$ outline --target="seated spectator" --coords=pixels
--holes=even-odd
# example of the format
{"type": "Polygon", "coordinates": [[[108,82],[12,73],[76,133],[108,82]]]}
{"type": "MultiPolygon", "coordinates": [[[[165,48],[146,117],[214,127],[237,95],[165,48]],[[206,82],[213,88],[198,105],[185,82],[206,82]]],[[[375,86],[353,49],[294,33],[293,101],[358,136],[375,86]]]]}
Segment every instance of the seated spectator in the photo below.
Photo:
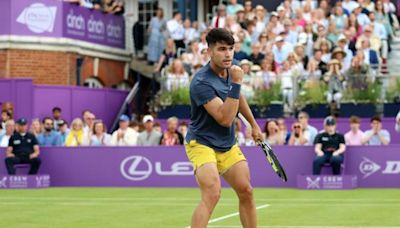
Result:
{"type": "Polygon", "coordinates": [[[111,143],[111,135],[107,133],[107,129],[103,122],[98,120],[94,122],[93,127],[93,132],[90,139],[90,145],[93,146],[109,146],[111,143]]]}
{"type": "Polygon", "coordinates": [[[282,36],[279,36],[275,38],[275,44],[273,47],[272,51],[274,56],[275,62],[278,66],[279,67],[283,65],[283,64],[286,60],[288,56],[293,50],[293,46],[289,43],[285,42],[282,36]]]}
{"type": "Polygon", "coordinates": [[[53,126],[55,131],[58,131],[59,122],[63,121],[62,120],[62,109],[59,107],[54,107],[52,110],[53,120],[54,126],[53,126]]]}
{"type": "Polygon", "coordinates": [[[118,129],[112,134],[111,145],[116,146],[133,146],[137,145],[137,141],[139,133],[129,126],[129,117],[126,115],[121,115],[119,119],[119,129],[118,129]]]}
{"type": "Polygon", "coordinates": [[[400,111],[399,111],[396,117],[395,130],[400,133],[400,111]]]}
{"type": "Polygon", "coordinates": [[[60,134],[54,130],[53,129],[54,124],[52,119],[49,117],[45,117],[42,122],[44,127],[44,131],[37,136],[37,140],[39,145],[42,146],[60,146],[63,144],[60,134]]]}
{"type": "Polygon", "coordinates": [[[89,142],[87,138],[86,140],[85,137],[83,126],[83,121],[79,118],[75,118],[72,122],[70,131],[67,136],[65,143],[65,146],[70,147],[81,146],[88,145],[89,142]]]}
{"type": "Polygon", "coordinates": [[[363,55],[361,52],[354,57],[352,61],[351,66],[347,72],[345,73],[348,81],[348,85],[346,85],[350,88],[361,89],[367,89],[368,85],[368,80],[371,75],[370,73],[370,69],[364,62],[361,55],[363,55]]]}
{"type": "Polygon", "coordinates": [[[377,69],[379,64],[379,57],[378,52],[370,48],[370,43],[368,40],[364,39],[363,41],[362,39],[361,47],[359,50],[360,53],[361,51],[364,55],[364,63],[374,69],[377,69]]]}
{"type": "Polygon", "coordinates": [[[226,13],[226,9],[225,5],[221,4],[217,6],[217,11],[216,15],[212,18],[211,25],[210,23],[211,28],[223,28],[225,27],[226,13]]]}
{"type": "Polygon", "coordinates": [[[271,145],[283,145],[284,143],[284,139],[280,133],[277,123],[275,120],[268,120],[265,125],[264,129],[265,133],[265,140],[271,145]]]}
{"type": "Polygon", "coordinates": [[[228,15],[233,16],[240,10],[243,10],[244,8],[242,4],[238,3],[237,4],[237,0],[230,0],[230,2],[227,7],[226,10],[228,15]]]}
{"type": "Polygon", "coordinates": [[[309,124],[309,120],[310,118],[307,112],[301,111],[298,115],[298,120],[302,127],[304,134],[307,138],[308,143],[306,144],[309,145],[313,145],[314,143],[315,137],[316,137],[318,133],[317,129],[309,124]]]}
{"type": "Polygon", "coordinates": [[[2,129],[5,129],[5,124],[7,121],[12,119],[12,115],[10,111],[4,110],[2,110],[1,115],[1,121],[2,129]]]}
{"type": "Polygon", "coordinates": [[[348,65],[345,62],[346,52],[342,51],[344,50],[339,47],[336,47],[332,52],[331,57],[332,61],[334,59],[338,60],[342,67],[341,69],[341,73],[343,73],[348,70],[350,65],[348,65]],[[347,66],[347,69],[346,67],[347,66]]]}
{"type": "Polygon", "coordinates": [[[361,50],[365,49],[366,44],[363,44],[364,41],[368,41],[368,48],[370,48],[376,52],[377,53],[379,53],[381,46],[381,41],[377,34],[374,34],[373,29],[371,25],[369,25],[365,27],[364,32],[357,40],[356,44],[356,48],[361,50]]]}
{"type": "Polygon", "coordinates": [[[302,125],[298,122],[296,122],[292,124],[291,134],[288,143],[290,145],[307,145],[309,136],[303,135],[305,134],[302,128],[302,125]]]}
{"type": "Polygon", "coordinates": [[[366,131],[365,132],[363,137],[362,142],[365,145],[388,145],[390,142],[390,134],[387,130],[383,129],[382,128],[381,118],[379,116],[375,116],[371,118],[371,129],[366,131]]]}
{"type": "Polygon", "coordinates": [[[303,79],[306,80],[311,81],[311,80],[315,81],[319,81],[322,75],[322,73],[320,69],[318,67],[318,63],[313,59],[311,59],[308,63],[307,68],[304,73],[303,79]]]}
{"type": "Polygon", "coordinates": [[[349,131],[344,135],[345,137],[346,145],[356,146],[364,144],[362,142],[362,141],[364,133],[360,129],[360,120],[359,118],[355,116],[351,116],[349,121],[350,123],[350,131],[349,131]]]}
{"type": "Polygon", "coordinates": [[[291,132],[287,130],[287,125],[286,127],[285,119],[283,118],[278,118],[276,122],[277,122],[278,127],[281,134],[281,138],[285,139],[284,140],[284,143],[285,145],[288,144],[289,139],[291,134],[291,132]]]}
{"type": "Polygon", "coordinates": [[[235,42],[234,49],[234,59],[238,60],[239,61],[243,60],[244,59],[249,59],[249,57],[242,49],[241,51],[241,47],[242,43],[238,41],[239,42],[235,42]]]}
{"type": "Polygon", "coordinates": [[[16,170],[14,165],[19,164],[29,164],[31,165],[28,175],[36,175],[40,167],[41,163],[39,156],[40,152],[38,143],[36,137],[32,134],[28,132],[27,120],[21,117],[16,123],[16,127],[17,131],[11,136],[6,152],[6,157],[5,162],[8,173],[8,175],[16,175],[16,170]]]}
{"type": "Polygon", "coordinates": [[[5,126],[5,133],[0,135],[0,147],[7,147],[9,144],[9,140],[14,133],[15,129],[15,124],[14,120],[7,120],[5,126]]]}
{"type": "Polygon", "coordinates": [[[244,145],[247,146],[255,146],[256,144],[252,136],[252,129],[250,128],[246,128],[245,134],[244,145]]]}
{"type": "Polygon", "coordinates": [[[140,124],[135,120],[131,121],[129,124],[129,128],[130,128],[136,131],[137,132],[141,131],[140,130],[140,124]]]}
{"type": "Polygon", "coordinates": [[[36,137],[43,132],[42,124],[38,118],[34,118],[31,123],[29,131],[31,133],[36,137]]]}
{"type": "Polygon", "coordinates": [[[315,145],[315,152],[317,156],[314,160],[313,165],[313,175],[321,175],[321,167],[326,163],[330,163],[332,167],[333,175],[341,175],[341,165],[343,162],[344,157],[343,154],[345,152],[346,148],[344,136],[341,134],[336,132],[336,120],[332,116],[328,116],[324,121],[324,132],[317,135],[314,143],[315,145]]]}
{"type": "Polygon", "coordinates": [[[250,99],[254,96],[254,91],[252,85],[252,83],[254,79],[254,74],[255,73],[251,72],[251,68],[253,65],[254,64],[246,59],[245,59],[240,62],[240,66],[242,69],[244,74],[243,78],[243,82],[241,86],[241,92],[245,98],[250,99]]]}
{"type": "Polygon", "coordinates": [[[245,143],[245,139],[244,135],[241,131],[241,120],[238,118],[236,118],[235,121],[235,137],[238,144],[239,145],[243,145],[245,143]]]}
{"type": "Polygon", "coordinates": [[[64,120],[58,122],[58,127],[59,131],[58,131],[60,135],[61,139],[62,145],[65,145],[66,139],[70,131],[70,129],[68,127],[68,123],[64,120]]]}
{"type": "Polygon", "coordinates": [[[260,65],[262,60],[263,60],[265,56],[261,52],[261,47],[259,43],[255,43],[251,45],[252,49],[252,52],[250,56],[249,55],[249,60],[255,64],[258,65],[260,65]]]}
{"type": "Polygon", "coordinates": [[[276,74],[275,73],[272,68],[272,64],[267,61],[269,60],[265,59],[261,61],[261,70],[256,73],[254,77],[253,84],[254,85],[252,85],[255,90],[266,90],[271,88],[272,83],[276,82],[277,78],[276,74]]]}
{"type": "Polygon", "coordinates": [[[236,22],[234,17],[229,15],[227,16],[226,17],[226,23],[225,28],[234,34],[236,34],[241,30],[241,26],[236,22]]]}
{"type": "Polygon", "coordinates": [[[318,67],[318,68],[321,72],[322,76],[323,75],[328,71],[327,67],[327,63],[325,63],[322,59],[322,51],[320,49],[316,49],[315,51],[314,49],[314,54],[313,59],[316,63],[318,67]]]}
{"type": "Polygon", "coordinates": [[[145,130],[141,132],[138,136],[138,140],[137,145],[140,146],[154,146],[159,145],[162,134],[154,129],[154,118],[150,115],[145,115],[143,118],[142,122],[143,122],[145,130]]]}
{"type": "Polygon", "coordinates": [[[160,141],[160,145],[171,146],[178,145],[182,145],[183,143],[183,136],[177,131],[178,123],[178,119],[175,117],[171,117],[167,119],[167,129],[163,134],[160,141]]]}
{"type": "Polygon", "coordinates": [[[344,77],[340,71],[341,71],[341,67],[342,67],[339,61],[335,59],[332,59],[328,66],[329,71],[324,75],[324,80],[328,85],[327,102],[335,105],[336,109],[340,109],[340,103],[342,96],[344,88],[342,82],[344,81],[344,77]]]}
{"type": "Polygon", "coordinates": [[[88,110],[86,110],[82,113],[83,123],[83,130],[86,138],[89,139],[93,129],[93,125],[96,118],[94,114],[88,110]]]}
{"type": "Polygon", "coordinates": [[[182,135],[184,139],[185,138],[188,130],[188,125],[185,121],[181,121],[183,122],[180,122],[178,128],[178,133],[179,131],[182,135]]]}
{"type": "Polygon", "coordinates": [[[159,122],[155,122],[153,126],[154,131],[161,133],[162,133],[162,131],[161,126],[159,122]]]}
{"type": "Polygon", "coordinates": [[[341,48],[344,52],[345,53],[343,63],[343,69],[348,69],[350,68],[353,57],[353,52],[349,49],[348,42],[347,38],[342,34],[341,34],[338,39],[337,47],[341,48]]]}
{"type": "Polygon", "coordinates": [[[182,61],[178,59],[175,59],[170,66],[166,75],[166,88],[168,91],[175,90],[180,88],[187,87],[189,83],[189,77],[188,73],[184,69],[182,61]]]}

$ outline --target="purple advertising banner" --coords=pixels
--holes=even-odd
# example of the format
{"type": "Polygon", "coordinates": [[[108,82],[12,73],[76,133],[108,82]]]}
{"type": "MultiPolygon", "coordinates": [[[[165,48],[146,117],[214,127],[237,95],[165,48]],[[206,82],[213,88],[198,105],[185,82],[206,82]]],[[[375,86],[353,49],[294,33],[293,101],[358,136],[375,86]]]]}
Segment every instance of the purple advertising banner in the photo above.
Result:
{"type": "Polygon", "coordinates": [[[0,26],[0,34],[32,36],[51,37],[55,37],[59,38],[64,37],[124,49],[125,47],[125,26],[123,17],[104,13],[94,10],[89,9],[65,2],[50,0],[1,0],[0,7],[5,13],[0,16],[4,25],[0,26]]]}
{"type": "MultiPolygon", "coordinates": [[[[188,160],[183,147],[102,147],[58,148],[41,148],[42,166],[39,173],[51,175],[51,186],[102,186],[125,187],[192,187],[196,186],[191,164],[188,160]]],[[[358,187],[378,188],[387,187],[400,188],[400,145],[393,145],[384,147],[349,147],[346,152],[344,170],[346,175],[356,175],[358,180],[358,187]]],[[[313,147],[300,147],[278,146],[273,148],[286,171],[288,178],[288,183],[283,183],[272,170],[263,153],[258,147],[241,147],[248,159],[253,187],[282,187],[293,188],[297,187],[297,175],[310,175],[312,170],[312,164],[314,157],[313,147]]],[[[4,162],[0,162],[0,173],[5,174],[4,162]]],[[[1,159],[4,159],[4,149],[0,149],[1,159]]]]}
{"type": "Polygon", "coordinates": [[[118,111],[129,92],[112,89],[94,89],[82,87],[68,86],[58,86],[32,85],[32,79],[2,79],[0,82],[0,105],[5,102],[12,102],[14,106],[14,114],[15,119],[23,117],[29,120],[33,118],[41,118],[52,115],[51,111],[53,107],[60,107],[62,110],[62,118],[66,120],[70,123],[72,119],[81,116],[82,111],[86,110],[90,110],[95,114],[97,118],[102,119],[109,128],[117,117],[118,111]]]}
{"type": "Polygon", "coordinates": [[[297,188],[304,189],[352,189],[357,188],[357,176],[355,175],[302,175],[298,175],[297,178],[297,188]]]}

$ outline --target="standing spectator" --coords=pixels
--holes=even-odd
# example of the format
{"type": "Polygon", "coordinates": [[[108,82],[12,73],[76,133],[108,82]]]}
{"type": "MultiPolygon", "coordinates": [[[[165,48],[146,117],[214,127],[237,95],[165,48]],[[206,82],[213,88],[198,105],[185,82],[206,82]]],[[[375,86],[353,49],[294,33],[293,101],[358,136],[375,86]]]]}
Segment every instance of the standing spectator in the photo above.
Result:
{"type": "Polygon", "coordinates": [[[399,111],[396,117],[395,130],[400,133],[400,111],[399,111]]]}
{"type": "Polygon", "coordinates": [[[102,121],[95,121],[93,127],[93,133],[91,136],[90,141],[90,145],[93,146],[106,146],[110,145],[111,139],[111,135],[107,133],[107,131],[106,127],[102,121]]]}
{"type": "Polygon", "coordinates": [[[154,146],[159,145],[162,134],[154,129],[154,118],[150,115],[145,115],[142,120],[144,125],[145,130],[138,135],[138,139],[137,144],[139,146],[154,146]]]}
{"type": "Polygon", "coordinates": [[[313,165],[313,175],[321,175],[321,167],[326,163],[330,163],[332,167],[333,175],[340,175],[341,171],[341,165],[344,158],[343,153],[345,152],[346,148],[344,136],[341,134],[336,132],[336,121],[331,115],[324,119],[324,124],[325,132],[318,134],[314,142],[315,146],[315,152],[317,156],[314,160],[313,165]]]}
{"type": "Polygon", "coordinates": [[[313,145],[316,135],[317,137],[318,132],[316,128],[310,125],[309,124],[309,116],[307,112],[301,111],[303,112],[299,112],[298,116],[298,120],[301,125],[304,132],[304,135],[307,136],[308,145],[313,145]]]}
{"type": "Polygon", "coordinates": [[[337,110],[340,109],[340,103],[342,96],[343,90],[344,90],[342,82],[344,81],[344,77],[341,72],[341,67],[342,67],[340,63],[337,59],[332,59],[334,60],[331,60],[328,66],[329,71],[324,75],[324,81],[327,82],[328,86],[328,90],[327,99],[328,103],[334,104],[337,110]]]}
{"type": "Polygon", "coordinates": [[[0,147],[7,147],[9,144],[9,140],[14,133],[15,129],[15,124],[14,120],[8,120],[5,125],[5,133],[1,135],[0,136],[0,147]]]}
{"type": "Polygon", "coordinates": [[[184,41],[186,45],[187,48],[188,46],[188,44],[198,39],[199,38],[199,34],[197,30],[196,29],[192,27],[192,23],[190,19],[186,18],[184,22],[184,41]]]}
{"type": "Polygon", "coordinates": [[[119,129],[118,129],[112,134],[111,145],[116,146],[133,146],[137,145],[137,141],[139,133],[129,126],[129,117],[126,115],[121,115],[119,119],[119,129]]]}
{"type": "Polygon", "coordinates": [[[54,124],[52,119],[49,117],[45,117],[43,120],[44,131],[37,136],[37,139],[40,146],[60,146],[63,144],[61,140],[62,140],[60,134],[54,130],[53,129],[54,124]]]}
{"type": "Polygon", "coordinates": [[[226,11],[225,5],[221,4],[217,6],[217,14],[212,18],[211,25],[209,25],[213,28],[223,28],[225,27],[226,11]]]}
{"type": "Polygon", "coordinates": [[[390,142],[390,134],[387,130],[383,129],[382,128],[381,118],[379,116],[375,116],[371,118],[371,129],[366,131],[362,140],[363,144],[368,145],[388,145],[390,142]]]}
{"type": "Polygon", "coordinates": [[[66,139],[70,131],[68,128],[68,123],[64,120],[63,120],[58,123],[59,135],[60,133],[61,141],[63,146],[65,145],[66,139]]]}
{"type": "Polygon", "coordinates": [[[154,72],[160,72],[160,70],[171,63],[176,57],[177,59],[177,52],[175,44],[173,40],[171,39],[167,39],[166,41],[166,45],[165,49],[162,53],[158,62],[154,70],[154,72]]]}
{"type": "Polygon", "coordinates": [[[227,6],[226,10],[228,15],[232,16],[236,15],[237,12],[241,10],[244,10],[243,4],[242,6],[240,3],[237,3],[237,0],[230,0],[230,4],[227,6]]]}
{"type": "Polygon", "coordinates": [[[148,63],[151,65],[159,60],[161,55],[164,50],[165,42],[165,38],[163,33],[166,28],[166,22],[164,19],[164,15],[163,10],[162,8],[158,8],[156,12],[156,16],[151,19],[150,25],[147,31],[151,34],[150,35],[148,46],[148,50],[147,59],[148,63]]]}
{"type": "Polygon", "coordinates": [[[41,161],[39,157],[40,152],[38,143],[36,137],[32,134],[28,132],[27,119],[21,118],[16,122],[17,126],[16,128],[17,130],[10,138],[8,147],[6,153],[6,157],[5,162],[7,170],[9,175],[16,175],[16,170],[14,165],[19,164],[30,164],[31,166],[29,173],[29,175],[36,175],[40,167],[41,161]]]}
{"type": "Polygon", "coordinates": [[[182,17],[180,13],[179,12],[175,12],[172,19],[167,22],[167,29],[169,33],[170,36],[175,43],[176,48],[185,48],[184,38],[185,32],[182,21],[182,17]]]}
{"type": "Polygon", "coordinates": [[[344,135],[345,137],[346,145],[356,146],[361,145],[362,145],[363,134],[364,134],[360,129],[360,120],[359,118],[355,116],[351,116],[350,119],[350,131],[349,131],[344,135]]]}
{"type": "Polygon", "coordinates": [[[85,136],[83,128],[83,123],[81,119],[80,118],[76,118],[72,121],[71,125],[71,129],[67,136],[65,143],[65,146],[72,147],[86,145],[88,145],[88,143],[89,142],[85,141],[85,136]]]}
{"type": "Polygon", "coordinates": [[[167,119],[167,129],[163,134],[160,141],[160,145],[172,146],[175,145],[182,145],[183,143],[183,136],[177,131],[178,123],[178,119],[175,117],[171,117],[167,119]]]}
{"type": "Polygon", "coordinates": [[[34,118],[31,123],[31,125],[29,131],[31,133],[36,137],[43,132],[42,125],[39,119],[38,118],[34,118]]]}
{"type": "Polygon", "coordinates": [[[54,107],[52,110],[53,119],[54,127],[53,125],[54,129],[54,130],[58,131],[58,126],[60,121],[62,121],[62,109],[59,107],[54,107]]]}
{"type": "Polygon", "coordinates": [[[308,143],[308,138],[305,134],[304,136],[304,130],[303,132],[302,125],[298,122],[296,122],[292,124],[292,131],[288,144],[291,145],[307,145],[308,143]]]}

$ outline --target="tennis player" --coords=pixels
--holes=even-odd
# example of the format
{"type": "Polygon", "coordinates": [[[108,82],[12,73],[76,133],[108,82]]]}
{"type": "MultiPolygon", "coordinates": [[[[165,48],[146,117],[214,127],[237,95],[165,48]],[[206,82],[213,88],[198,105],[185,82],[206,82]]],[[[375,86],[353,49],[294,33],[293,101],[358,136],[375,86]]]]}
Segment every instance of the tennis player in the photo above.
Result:
{"type": "Polygon", "coordinates": [[[252,126],[252,135],[255,140],[262,140],[261,130],[257,124],[245,99],[240,93],[244,73],[240,67],[232,65],[235,41],[231,33],[225,29],[217,28],[210,30],[206,38],[208,45],[208,52],[211,58],[210,62],[196,73],[190,85],[191,107],[191,123],[185,141],[185,147],[188,158],[194,164],[195,176],[201,191],[201,201],[194,211],[191,224],[192,228],[203,228],[207,226],[210,217],[220,197],[221,187],[220,174],[235,191],[239,199],[240,220],[244,228],[256,228],[256,211],[253,196],[248,165],[244,156],[236,142],[233,123],[239,111],[252,126]]]}

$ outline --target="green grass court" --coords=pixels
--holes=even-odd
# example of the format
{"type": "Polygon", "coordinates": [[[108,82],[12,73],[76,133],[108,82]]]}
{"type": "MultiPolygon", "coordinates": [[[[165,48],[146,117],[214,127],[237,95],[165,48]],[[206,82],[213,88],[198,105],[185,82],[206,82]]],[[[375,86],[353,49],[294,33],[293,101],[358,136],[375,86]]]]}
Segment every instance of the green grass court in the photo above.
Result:
{"type": "MultiPolygon", "coordinates": [[[[198,190],[193,188],[52,188],[40,190],[0,190],[0,227],[72,227],[76,228],[89,227],[176,227],[181,228],[188,227],[192,211],[198,202],[199,194],[198,190]]],[[[259,227],[377,227],[400,227],[400,189],[360,189],[348,191],[306,191],[290,189],[277,189],[257,188],[255,193],[258,215],[259,227]]],[[[225,188],[222,193],[222,197],[215,211],[209,227],[241,227],[237,211],[237,201],[233,191],[225,188]]]]}

